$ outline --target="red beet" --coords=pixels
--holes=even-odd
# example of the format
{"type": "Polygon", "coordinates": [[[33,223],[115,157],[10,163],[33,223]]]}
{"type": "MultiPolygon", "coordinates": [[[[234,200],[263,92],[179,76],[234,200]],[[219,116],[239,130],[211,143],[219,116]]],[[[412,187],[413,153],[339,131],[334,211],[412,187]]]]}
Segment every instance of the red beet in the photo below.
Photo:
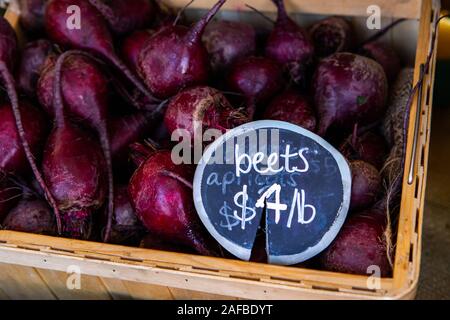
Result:
{"type": "Polygon", "coordinates": [[[346,159],[351,161],[356,160],[361,160],[375,166],[379,170],[381,170],[383,166],[388,153],[388,148],[386,142],[382,136],[373,132],[369,131],[359,135],[357,132],[346,139],[339,149],[346,159]]]}
{"type": "Polygon", "coordinates": [[[319,135],[325,135],[328,130],[331,126],[346,130],[351,130],[356,123],[363,125],[372,123],[380,119],[385,114],[388,90],[387,79],[382,67],[378,63],[371,59],[351,53],[338,53],[326,58],[321,61],[316,71],[313,82],[314,96],[315,104],[320,119],[318,131],[319,135]]]}
{"type": "Polygon", "coordinates": [[[0,171],[0,224],[10,210],[10,209],[14,207],[19,200],[22,195],[22,189],[14,184],[8,179],[7,175],[0,171]]]}
{"type": "Polygon", "coordinates": [[[278,17],[273,30],[267,41],[265,51],[266,55],[284,66],[294,81],[298,83],[305,81],[306,73],[308,68],[313,61],[314,53],[314,47],[307,32],[296,24],[288,15],[284,5],[283,0],[271,0],[278,7],[278,17]]]}
{"type": "Polygon", "coordinates": [[[53,49],[52,43],[50,41],[43,39],[32,42],[29,42],[25,47],[22,53],[21,61],[18,72],[18,87],[26,94],[30,97],[36,97],[36,88],[38,80],[44,64],[47,58],[53,49]]]}
{"type": "Polygon", "coordinates": [[[99,10],[108,22],[111,29],[116,35],[123,35],[131,32],[135,30],[147,27],[154,19],[157,13],[157,9],[151,0],[135,0],[131,1],[127,0],[115,0],[111,1],[97,0],[89,0],[89,2],[99,10]]]}
{"type": "Polygon", "coordinates": [[[207,27],[202,38],[203,43],[208,52],[212,69],[217,72],[229,69],[233,63],[240,59],[254,54],[256,50],[256,33],[254,28],[250,25],[245,23],[221,20],[211,22],[207,27]]]}
{"type": "MultiPolygon", "coordinates": [[[[0,170],[5,172],[23,176],[29,172],[29,163],[25,154],[19,134],[12,109],[10,104],[2,104],[0,108],[0,170]]],[[[20,104],[20,112],[25,131],[25,138],[28,143],[30,151],[34,159],[40,159],[41,155],[41,151],[47,137],[48,131],[48,123],[44,113],[28,103],[22,101],[20,104]]]]}
{"type": "Polygon", "coordinates": [[[122,44],[121,51],[122,57],[130,68],[135,71],[137,71],[138,67],[139,56],[141,52],[145,46],[147,42],[155,32],[151,30],[141,30],[133,33],[124,40],[122,44]]]}
{"type": "Polygon", "coordinates": [[[57,229],[55,221],[55,217],[50,207],[44,201],[35,199],[24,199],[10,212],[3,222],[4,229],[9,230],[31,233],[49,235],[57,235],[57,229]]]}
{"type": "MultiPolygon", "coordinates": [[[[44,181],[41,173],[37,165],[29,143],[27,138],[24,124],[30,125],[29,123],[25,123],[22,118],[14,79],[11,72],[15,64],[15,60],[18,50],[18,46],[16,34],[9,23],[2,17],[0,17],[0,76],[5,86],[11,104],[18,135],[26,157],[31,167],[33,173],[40,186],[43,189],[47,199],[57,215],[57,205],[44,181]]],[[[60,225],[58,219],[58,228],[60,225]]]]}
{"type": "Polygon", "coordinates": [[[154,129],[153,125],[155,121],[152,115],[142,112],[138,112],[133,114],[118,117],[110,118],[109,123],[109,128],[111,144],[111,151],[113,158],[114,166],[118,168],[126,166],[129,156],[129,145],[142,139],[154,129]]]}
{"type": "Polygon", "coordinates": [[[143,234],[144,228],[140,223],[131,205],[128,194],[127,186],[121,185],[115,187],[114,212],[112,223],[112,227],[110,239],[111,243],[127,245],[137,245],[143,234]]]}
{"type": "Polygon", "coordinates": [[[380,268],[381,276],[386,277],[390,275],[391,269],[388,259],[387,252],[387,248],[384,231],[385,231],[385,222],[372,214],[369,209],[369,211],[355,216],[351,216],[346,222],[335,240],[325,252],[321,256],[322,267],[326,270],[353,274],[368,275],[372,275],[374,270],[368,268],[375,266],[380,268]]]}
{"type": "Polygon", "coordinates": [[[313,24],[309,30],[309,32],[311,39],[314,44],[316,54],[320,57],[325,57],[338,52],[348,52],[355,46],[354,31],[350,23],[345,19],[341,17],[328,17],[313,24]]]}
{"type": "Polygon", "coordinates": [[[27,31],[33,34],[39,34],[45,31],[44,20],[45,6],[48,0],[19,0],[20,16],[20,22],[22,27],[27,31]]]}
{"type": "Polygon", "coordinates": [[[159,151],[152,154],[138,169],[134,174],[129,185],[129,193],[132,204],[138,217],[149,231],[163,241],[195,249],[198,253],[210,255],[214,253],[208,245],[209,241],[206,237],[192,200],[192,189],[190,183],[193,177],[193,168],[187,165],[175,165],[172,161],[170,151],[159,151]]]}
{"type": "Polygon", "coordinates": [[[184,26],[174,25],[163,28],[158,32],[148,41],[146,46],[140,55],[139,64],[139,72],[152,92],[157,96],[162,99],[171,97],[184,88],[193,85],[204,84],[208,81],[209,67],[209,61],[207,52],[201,41],[205,27],[225,2],[227,0],[220,0],[205,16],[192,27],[188,28],[184,26]]]}
{"type": "Polygon", "coordinates": [[[101,147],[95,139],[80,128],[66,121],[63,125],[59,124],[52,133],[44,150],[43,169],[46,181],[59,206],[61,213],[63,234],[72,238],[86,239],[90,238],[92,214],[104,204],[106,192],[106,164],[101,151],[101,147]]]}
{"type": "MultiPolygon", "coordinates": [[[[97,131],[106,163],[106,168],[108,176],[108,211],[111,217],[113,213],[114,185],[113,179],[111,150],[109,134],[107,126],[108,100],[108,80],[101,69],[90,56],[82,52],[76,51],[68,51],[59,57],[54,66],[47,64],[39,82],[39,90],[38,95],[42,104],[54,115],[54,97],[53,86],[62,87],[63,96],[63,100],[71,116],[80,122],[93,128],[97,131]]],[[[109,222],[104,241],[107,242],[110,229],[110,224],[109,222]]]]}
{"type": "MultiPolygon", "coordinates": [[[[97,140],[89,133],[69,121],[64,114],[63,97],[63,90],[61,70],[65,55],[63,55],[58,59],[55,69],[55,79],[53,83],[53,102],[55,117],[55,126],[48,140],[44,150],[43,167],[45,178],[61,212],[62,228],[63,233],[72,238],[87,239],[91,236],[92,224],[92,216],[94,212],[103,206],[107,189],[111,192],[107,182],[108,176],[106,161],[101,151],[101,147],[97,140]]],[[[108,207],[109,219],[111,223],[113,206],[110,201],[108,207]]],[[[109,223],[107,228],[111,227],[109,223]]]]}
{"type": "Polygon", "coordinates": [[[382,185],[380,173],[378,171],[375,167],[363,161],[356,160],[350,163],[350,166],[352,174],[352,190],[351,195],[350,210],[354,211],[358,211],[369,208],[375,203],[382,191],[382,185]]]}
{"type": "Polygon", "coordinates": [[[315,133],[317,123],[313,108],[308,99],[300,94],[293,90],[288,90],[273,99],[271,103],[266,110],[264,116],[265,119],[284,121],[289,122],[304,128],[315,133]]]}
{"type": "MultiPolygon", "coordinates": [[[[188,131],[193,143],[195,134],[198,126],[202,125],[204,131],[208,129],[216,129],[223,133],[228,129],[231,129],[243,123],[246,117],[240,111],[233,108],[223,94],[217,90],[213,88],[205,86],[199,86],[182,91],[172,99],[165,114],[164,123],[171,134],[178,129],[184,129],[188,131]]],[[[203,132],[196,133],[202,135],[203,132]]]]}
{"type": "Polygon", "coordinates": [[[383,68],[389,81],[391,82],[395,80],[401,69],[401,62],[399,57],[396,51],[390,46],[384,43],[378,41],[374,41],[364,44],[362,50],[362,54],[378,62],[383,68]]]}
{"type": "Polygon", "coordinates": [[[235,63],[231,69],[227,80],[229,88],[233,91],[243,94],[248,99],[248,109],[249,117],[253,118],[257,104],[272,98],[276,93],[280,91],[284,84],[282,72],[278,64],[270,59],[262,57],[249,57],[235,63]]]}
{"type": "Polygon", "coordinates": [[[88,0],[50,0],[46,8],[45,17],[45,23],[48,36],[56,43],[65,47],[88,50],[100,55],[109,61],[120,71],[146,96],[148,100],[155,103],[159,103],[137,77],[126,66],[117,56],[114,49],[112,37],[105,20],[95,7],[90,4],[88,0]],[[80,25],[76,24],[77,11],[66,13],[69,8],[79,8],[80,25]]]}

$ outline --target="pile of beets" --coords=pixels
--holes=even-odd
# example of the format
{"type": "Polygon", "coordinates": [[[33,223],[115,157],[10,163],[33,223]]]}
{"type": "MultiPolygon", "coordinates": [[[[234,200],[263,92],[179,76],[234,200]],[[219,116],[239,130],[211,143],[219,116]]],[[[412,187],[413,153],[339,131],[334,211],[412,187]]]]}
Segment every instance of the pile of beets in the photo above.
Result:
{"type": "Polygon", "coordinates": [[[273,0],[278,12],[276,20],[261,18],[261,24],[271,28],[260,28],[241,22],[219,20],[214,17],[226,0],[219,0],[197,23],[186,23],[183,12],[164,7],[151,0],[21,0],[21,24],[29,40],[20,50],[15,32],[4,18],[0,17],[0,82],[2,86],[0,110],[0,223],[2,229],[182,252],[228,257],[201,225],[193,204],[192,183],[195,165],[175,164],[171,157],[171,134],[180,127],[194,134],[194,122],[201,121],[204,130],[213,128],[223,131],[254,120],[271,119],[291,122],[324,137],[344,154],[351,166],[353,178],[351,209],[347,222],[333,244],[307,265],[332,271],[366,274],[369,266],[379,266],[383,276],[390,276],[392,258],[387,230],[391,229],[386,212],[394,197],[386,192],[386,185],[396,192],[393,178],[383,175],[391,149],[401,156],[402,148],[392,136],[402,130],[399,119],[391,116],[387,126],[383,126],[392,104],[389,99],[401,68],[401,62],[394,50],[378,41],[358,42],[351,24],[341,17],[329,17],[306,28],[301,27],[287,14],[282,0],[273,0]]]}

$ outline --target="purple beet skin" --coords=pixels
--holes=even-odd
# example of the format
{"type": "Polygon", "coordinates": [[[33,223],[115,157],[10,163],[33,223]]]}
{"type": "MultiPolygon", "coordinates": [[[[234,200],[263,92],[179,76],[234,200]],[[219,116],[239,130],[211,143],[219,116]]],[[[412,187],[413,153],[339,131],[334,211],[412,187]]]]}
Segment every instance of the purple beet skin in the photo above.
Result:
{"type": "Polygon", "coordinates": [[[199,253],[209,255],[214,254],[208,239],[194,207],[192,199],[192,188],[193,168],[187,165],[175,165],[171,158],[171,151],[159,151],[152,154],[135,172],[129,184],[129,193],[132,204],[138,217],[150,233],[167,242],[194,249],[199,253]]]}
{"type": "MultiPolygon", "coordinates": [[[[24,175],[30,172],[30,167],[21,142],[17,129],[15,118],[10,104],[1,104],[0,109],[0,170],[9,173],[20,175],[24,175]]],[[[49,129],[49,125],[48,120],[43,112],[26,102],[20,102],[20,111],[25,132],[25,137],[28,142],[31,152],[36,159],[40,159],[42,147],[45,143],[49,129]]]]}
{"type": "Polygon", "coordinates": [[[294,90],[289,90],[274,98],[266,110],[264,116],[265,119],[284,121],[292,123],[310,131],[315,132],[317,123],[313,108],[309,100],[304,96],[298,93],[294,90]]]}
{"type": "Polygon", "coordinates": [[[127,0],[116,0],[112,1],[94,0],[90,0],[88,1],[99,10],[108,22],[111,29],[116,35],[122,36],[135,30],[142,29],[150,25],[153,21],[157,13],[157,8],[151,0],[135,0],[131,1],[127,0]]]}
{"type": "Polygon", "coordinates": [[[285,67],[293,80],[298,83],[303,83],[306,79],[307,70],[313,61],[314,55],[314,47],[312,42],[309,37],[308,33],[294,22],[288,15],[284,5],[283,0],[272,0],[276,5],[278,9],[278,17],[273,30],[267,41],[265,51],[266,55],[285,67]]]}
{"type": "Polygon", "coordinates": [[[225,2],[227,0],[220,0],[206,15],[191,28],[179,25],[165,27],[158,32],[148,41],[146,46],[140,55],[139,62],[139,73],[144,80],[150,90],[159,98],[164,99],[171,97],[181,90],[189,86],[204,84],[207,82],[209,73],[209,63],[208,54],[201,40],[205,27],[225,2]]]}
{"type": "Polygon", "coordinates": [[[61,215],[63,234],[71,238],[84,239],[90,239],[92,224],[92,216],[105,202],[107,186],[106,163],[99,143],[89,134],[67,120],[63,125],[59,124],[52,133],[44,150],[43,169],[45,179],[58,205],[61,215]]]}
{"type": "Polygon", "coordinates": [[[262,57],[249,57],[235,63],[231,69],[227,78],[228,86],[230,90],[244,95],[247,100],[249,117],[252,119],[256,111],[256,105],[265,102],[270,99],[280,91],[284,84],[283,74],[279,65],[274,61],[268,58],[262,57]]]}
{"type": "Polygon", "coordinates": [[[209,55],[212,69],[216,72],[229,70],[230,66],[238,60],[254,54],[256,50],[256,30],[250,25],[245,23],[222,20],[218,20],[210,23],[206,28],[202,40],[209,55]]]}
{"type": "Polygon", "coordinates": [[[57,230],[55,217],[51,209],[45,201],[36,199],[24,199],[10,212],[3,222],[4,229],[22,232],[47,235],[57,235],[57,230]]]}
{"type": "Polygon", "coordinates": [[[164,123],[171,134],[178,129],[183,129],[188,131],[193,141],[197,126],[202,126],[204,131],[208,129],[216,129],[223,133],[228,129],[231,129],[243,123],[246,118],[240,111],[233,108],[223,94],[219,91],[213,88],[205,86],[199,86],[184,90],[173,98],[168,106],[165,116],[164,123]]]}
{"type": "Polygon", "coordinates": [[[368,43],[363,46],[362,50],[362,54],[378,62],[383,68],[389,81],[391,82],[395,80],[401,69],[401,62],[400,58],[397,53],[392,47],[387,44],[378,41],[374,41],[368,43]]]}
{"type": "Polygon", "coordinates": [[[367,276],[373,274],[373,270],[368,269],[371,267],[376,266],[380,268],[382,278],[391,275],[391,268],[388,260],[387,249],[384,232],[385,230],[385,223],[380,219],[376,217],[369,212],[366,212],[349,218],[334,241],[320,257],[321,263],[324,269],[329,271],[363,275],[367,276]]]}
{"type": "Polygon", "coordinates": [[[122,57],[127,64],[132,70],[137,71],[138,68],[139,56],[142,51],[145,47],[148,41],[152,36],[154,34],[154,30],[140,30],[133,33],[124,39],[122,44],[121,51],[122,57]]]}
{"type": "Polygon", "coordinates": [[[356,123],[363,125],[372,123],[381,119],[385,113],[388,90],[387,79],[382,67],[378,63],[371,59],[351,53],[337,53],[326,58],[321,61],[316,71],[313,82],[314,98],[319,118],[319,124],[318,133],[323,137],[331,126],[341,129],[350,131],[356,123]]]}
{"type": "Polygon", "coordinates": [[[354,31],[351,24],[345,19],[341,17],[336,17],[332,16],[321,20],[313,24],[309,30],[309,32],[312,42],[314,43],[315,51],[318,57],[325,57],[338,52],[348,52],[355,46],[354,31]]]}
{"type": "Polygon", "coordinates": [[[363,161],[358,160],[350,163],[350,165],[352,176],[352,186],[351,195],[350,210],[354,212],[360,211],[371,207],[376,201],[380,195],[382,190],[382,185],[380,173],[378,171],[375,167],[363,161]]]}
{"type": "Polygon", "coordinates": [[[361,160],[375,166],[379,170],[381,170],[385,162],[388,152],[388,147],[384,138],[380,135],[371,131],[369,131],[359,135],[356,132],[356,138],[354,134],[347,138],[341,146],[340,145],[339,151],[343,154],[346,159],[351,161],[356,160],[361,160]]]}
{"type": "Polygon", "coordinates": [[[51,42],[44,39],[39,40],[27,43],[22,53],[22,56],[18,71],[18,79],[17,83],[19,88],[30,97],[36,97],[36,88],[39,77],[45,62],[50,53],[54,50],[51,42]]]}

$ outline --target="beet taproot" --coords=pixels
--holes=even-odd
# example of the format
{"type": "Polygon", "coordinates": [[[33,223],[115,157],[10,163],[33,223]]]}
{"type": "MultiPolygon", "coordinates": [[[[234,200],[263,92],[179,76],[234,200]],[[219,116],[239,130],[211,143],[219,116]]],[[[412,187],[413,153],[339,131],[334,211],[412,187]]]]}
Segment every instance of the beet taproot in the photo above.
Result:
{"type": "Polygon", "coordinates": [[[363,161],[357,160],[350,162],[350,166],[352,175],[352,185],[350,206],[350,210],[354,212],[363,210],[371,207],[376,202],[382,191],[382,183],[379,171],[373,166],[363,161]]]}
{"type": "Polygon", "coordinates": [[[297,83],[303,83],[306,81],[308,69],[314,60],[314,46],[307,32],[288,16],[283,0],[271,0],[277,6],[278,12],[278,16],[271,34],[267,40],[265,50],[265,55],[274,60],[284,67],[291,77],[297,83]]]}
{"type": "Polygon", "coordinates": [[[314,45],[317,56],[322,58],[338,52],[349,52],[355,47],[354,31],[352,25],[345,19],[341,17],[333,16],[321,20],[313,24],[309,29],[309,34],[314,45]]]}

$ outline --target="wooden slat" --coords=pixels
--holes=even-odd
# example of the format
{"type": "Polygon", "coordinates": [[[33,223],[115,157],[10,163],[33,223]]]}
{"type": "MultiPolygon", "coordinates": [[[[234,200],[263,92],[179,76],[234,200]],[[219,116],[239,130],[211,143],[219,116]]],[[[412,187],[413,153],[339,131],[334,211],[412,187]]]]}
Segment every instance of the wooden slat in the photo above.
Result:
{"type": "Polygon", "coordinates": [[[235,297],[223,296],[224,295],[208,294],[208,293],[189,290],[184,289],[170,288],[171,293],[176,300],[237,300],[237,298],[235,297]]]}
{"type": "MultiPolygon", "coordinates": [[[[423,210],[424,198],[422,197],[418,200],[420,205],[418,207],[415,197],[416,183],[425,184],[428,156],[429,136],[426,141],[422,141],[419,145],[418,150],[421,151],[423,144],[427,145],[426,149],[425,162],[423,173],[419,180],[414,182],[412,185],[408,185],[408,171],[412,161],[407,157],[405,165],[405,172],[401,205],[401,210],[399,220],[399,228],[397,240],[397,246],[394,273],[394,288],[399,291],[410,290],[415,290],[418,280],[418,273],[420,261],[420,251],[413,262],[416,266],[416,272],[410,275],[410,257],[411,243],[415,236],[413,222],[418,209],[420,213],[420,220],[423,215],[423,210]]],[[[422,1],[422,15],[419,30],[419,36],[416,55],[416,66],[415,70],[414,83],[417,83],[420,74],[420,70],[418,66],[426,61],[430,49],[431,31],[431,14],[436,12],[439,8],[437,1],[427,0],[422,1]]],[[[417,97],[416,95],[411,113],[408,134],[407,150],[406,153],[408,155],[412,153],[415,120],[416,116],[417,97]]],[[[426,86],[425,84],[423,105],[425,103],[426,91],[426,86]]],[[[426,121],[427,129],[430,125],[430,121],[426,121]]],[[[424,186],[419,186],[419,189],[424,189],[424,186]]],[[[429,80],[427,76],[425,83],[429,80]]],[[[418,223],[422,225],[421,219],[418,223]]],[[[434,68],[432,74],[434,78],[434,68]]],[[[415,160],[420,162],[420,159],[415,160]]]]}
{"type": "Polygon", "coordinates": [[[156,285],[145,283],[130,281],[123,281],[123,282],[127,289],[130,293],[133,299],[144,300],[172,300],[174,299],[170,291],[166,286],[156,285]]]}
{"type": "MultiPolygon", "coordinates": [[[[394,17],[416,19],[420,17],[420,0],[404,0],[400,1],[386,0],[317,0],[286,0],[286,6],[288,11],[293,12],[300,12],[308,14],[335,15],[360,16],[366,16],[368,7],[372,5],[378,5],[381,9],[383,17],[394,17]]],[[[254,0],[250,1],[238,0],[229,0],[224,4],[223,9],[227,10],[246,11],[250,10],[244,5],[247,3],[262,11],[272,12],[276,10],[274,4],[269,0],[254,0]]],[[[190,6],[191,9],[209,9],[215,1],[207,0],[196,0],[190,6]]],[[[189,1],[187,0],[167,0],[163,1],[170,6],[175,7],[184,7],[189,1]]]]}
{"type": "Polygon", "coordinates": [[[54,300],[56,297],[34,268],[30,267],[10,265],[11,264],[0,264],[0,285],[1,289],[9,298],[14,299],[37,300],[35,299],[44,300],[54,300]]]}

